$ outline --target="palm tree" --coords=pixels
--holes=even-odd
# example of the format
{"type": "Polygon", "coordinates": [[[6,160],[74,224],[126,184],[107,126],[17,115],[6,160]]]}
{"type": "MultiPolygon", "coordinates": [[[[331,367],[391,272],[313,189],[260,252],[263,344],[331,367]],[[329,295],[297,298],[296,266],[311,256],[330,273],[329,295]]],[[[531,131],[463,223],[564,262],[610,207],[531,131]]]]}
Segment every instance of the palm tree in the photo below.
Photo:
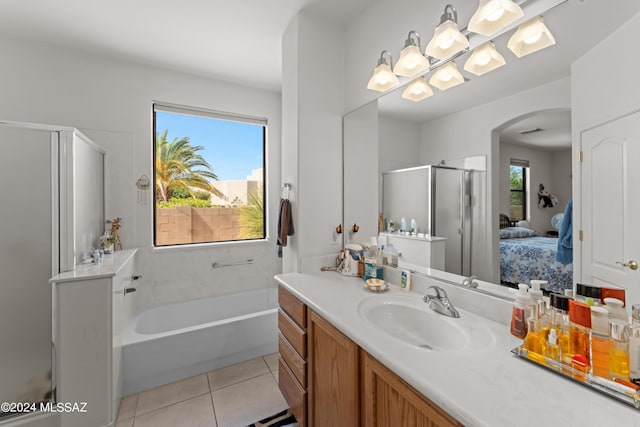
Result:
{"type": "Polygon", "coordinates": [[[183,189],[193,196],[194,194],[192,188],[198,188],[215,194],[219,196],[224,197],[207,179],[218,180],[217,176],[213,171],[212,166],[198,152],[205,148],[201,146],[191,146],[189,137],[175,138],[170,142],[167,140],[168,128],[161,135],[156,133],[155,151],[156,183],[156,198],[161,201],[170,200],[172,189],[183,189]]]}
{"type": "Polygon", "coordinates": [[[263,193],[262,186],[258,186],[256,190],[249,195],[249,201],[248,205],[242,207],[239,221],[241,228],[240,237],[244,239],[259,238],[264,238],[264,212],[263,193]]]}

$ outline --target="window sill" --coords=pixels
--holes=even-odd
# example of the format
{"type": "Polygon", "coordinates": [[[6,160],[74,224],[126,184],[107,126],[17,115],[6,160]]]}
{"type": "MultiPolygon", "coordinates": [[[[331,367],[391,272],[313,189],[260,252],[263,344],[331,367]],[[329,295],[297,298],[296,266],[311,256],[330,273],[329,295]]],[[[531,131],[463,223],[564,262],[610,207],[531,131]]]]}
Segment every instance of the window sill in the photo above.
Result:
{"type": "Polygon", "coordinates": [[[152,252],[168,252],[186,250],[207,250],[222,248],[226,248],[238,246],[260,246],[272,243],[272,239],[268,238],[261,239],[237,241],[215,242],[178,245],[168,246],[152,246],[152,252]]]}

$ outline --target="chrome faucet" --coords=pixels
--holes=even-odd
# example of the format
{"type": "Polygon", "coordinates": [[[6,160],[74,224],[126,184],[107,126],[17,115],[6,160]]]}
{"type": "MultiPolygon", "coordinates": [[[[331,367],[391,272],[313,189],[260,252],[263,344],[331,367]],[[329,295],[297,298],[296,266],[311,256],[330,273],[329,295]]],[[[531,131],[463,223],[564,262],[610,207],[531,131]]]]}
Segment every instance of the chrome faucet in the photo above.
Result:
{"type": "Polygon", "coordinates": [[[441,288],[437,286],[429,286],[426,290],[435,289],[435,295],[431,295],[428,293],[423,297],[423,301],[428,304],[431,309],[443,315],[455,318],[459,318],[460,314],[450,302],[445,291],[441,288]]]}
{"type": "Polygon", "coordinates": [[[475,276],[470,276],[462,280],[461,285],[466,287],[473,288],[477,288],[478,286],[478,282],[476,281],[477,277],[475,276]]]}

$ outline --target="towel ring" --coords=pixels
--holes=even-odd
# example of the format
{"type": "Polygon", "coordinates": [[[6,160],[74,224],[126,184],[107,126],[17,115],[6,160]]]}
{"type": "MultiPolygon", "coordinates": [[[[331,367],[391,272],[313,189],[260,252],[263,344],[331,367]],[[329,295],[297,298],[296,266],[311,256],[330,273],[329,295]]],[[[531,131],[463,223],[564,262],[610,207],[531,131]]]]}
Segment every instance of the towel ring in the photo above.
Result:
{"type": "Polygon", "coordinates": [[[291,187],[292,187],[290,183],[284,183],[281,189],[281,198],[284,199],[288,200],[290,195],[291,187]],[[285,194],[285,189],[286,191],[286,197],[285,194]]]}

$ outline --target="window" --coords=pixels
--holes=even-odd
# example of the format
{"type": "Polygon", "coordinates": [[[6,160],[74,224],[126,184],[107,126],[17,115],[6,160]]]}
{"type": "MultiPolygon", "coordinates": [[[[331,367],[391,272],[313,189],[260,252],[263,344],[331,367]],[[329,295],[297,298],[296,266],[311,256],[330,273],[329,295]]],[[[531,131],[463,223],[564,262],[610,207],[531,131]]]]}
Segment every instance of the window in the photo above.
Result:
{"type": "Polygon", "coordinates": [[[154,138],[154,246],[166,246],[262,239],[266,238],[265,181],[266,120],[192,108],[158,104],[153,104],[154,138]]]}
{"type": "Polygon", "coordinates": [[[529,161],[523,160],[511,159],[510,164],[510,218],[515,221],[527,219],[529,194],[528,189],[529,161]]]}

